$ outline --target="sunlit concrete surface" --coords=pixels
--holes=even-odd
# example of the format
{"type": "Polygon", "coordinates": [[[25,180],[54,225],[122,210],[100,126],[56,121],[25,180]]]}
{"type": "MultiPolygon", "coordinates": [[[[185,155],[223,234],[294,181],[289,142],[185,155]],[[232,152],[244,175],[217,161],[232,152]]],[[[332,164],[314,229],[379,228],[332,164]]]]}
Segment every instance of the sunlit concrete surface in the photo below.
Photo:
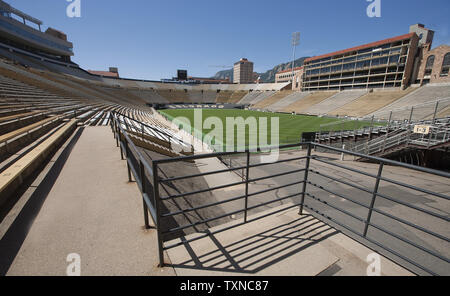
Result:
{"type": "MultiPolygon", "coordinates": [[[[232,276],[236,275],[275,276],[301,276],[336,275],[365,276],[371,262],[366,257],[374,252],[306,213],[300,217],[298,208],[294,208],[266,217],[244,225],[188,243],[185,241],[198,236],[195,234],[166,243],[169,245],[185,240],[183,245],[170,249],[168,253],[171,262],[170,266],[174,267],[177,275],[186,276],[232,276]]],[[[407,276],[413,274],[380,255],[380,275],[407,276]]],[[[237,221],[210,229],[211,232],[239,222],[237,221]]],[[[267,213],[267,211],[250,217],[250,220],[267,213]]],[[[286,205],[279,208],[286,208],[286,205]]]]}
{"type": "Polygon", "coordinates": [[[69,254],[76,253],[81,256],[81,275],[174,275],[172,268],[157,269],[157,243],[155,230],[144,230],[142,200],[136,183],[128,183],[126,162],[120,160],[120,154],[109,127],[87,127],[81,135],[44,203],[13,263],[6,275],[66,275],[66,270],[69,264],[66,259],[69,254]]]}

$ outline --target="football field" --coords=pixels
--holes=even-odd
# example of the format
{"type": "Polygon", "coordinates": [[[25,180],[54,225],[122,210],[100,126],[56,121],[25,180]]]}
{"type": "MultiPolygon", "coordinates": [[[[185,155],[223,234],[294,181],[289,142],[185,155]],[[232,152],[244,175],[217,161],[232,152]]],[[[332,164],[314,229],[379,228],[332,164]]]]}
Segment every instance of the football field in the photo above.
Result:
{"type": "MultiPolygon", "coordinates": [[[[203,109],[201,116],[203,125],[208,118],[214,117],[220,120],[222,127],[218,126],[210,126],[213,128],[202,128],[201,133],[206,135],[215,129],[223,129],[223,141],[211,141],[216,144],[220,142],[225,146],[223,143],[231,143],[227,139],[227,119],[242,117],[245,121],[253,116],[258,124],[258,129],[250,129],[248,124],[243,132],[243,128],[234,127],[234,139],[235,147],[239,139],[239,131],[245,135],[245,146],[248,147],[249,137],[253,136],[257,137],[259,143],[266,143],[273,146],[271,142],[272,136],[272,126],[273,118],[278,118],[279,128],[274,130],[279,137],[279,145],[297,143],[301,142],[302,133],[309,132],[318,132],[322,124],[331,124],[322,128],[322,131],[337,130],[351,130],[371,125],[368,121],[349,121],[341,123],[342,119],[301,115],[296,115],[275,113],[232,109],[219,110],[203,109]],[[267,140],[260,139],[259,135],[261,129],[267,130],[267,140]],[[259,124],[265,117],[267,121],[267,128],[259,124]]],[[[190,120],[192,128],[194,125],[194,109],[171,109],[169,110],[159,110],[160,113],[172,121],[178,117],[184,117],[190,120]]],[[[193,130],[188,127],[183,128],[193,134],[193,130]]]]}

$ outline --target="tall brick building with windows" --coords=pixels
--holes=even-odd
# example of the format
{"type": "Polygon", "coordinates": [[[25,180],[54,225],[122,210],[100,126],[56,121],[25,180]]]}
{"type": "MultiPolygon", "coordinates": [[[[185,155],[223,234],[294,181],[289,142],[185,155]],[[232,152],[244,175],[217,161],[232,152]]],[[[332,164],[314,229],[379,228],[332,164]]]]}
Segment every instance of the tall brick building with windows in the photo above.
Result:
{"type": "Polygon", "coordinates": [[[420,82],[421,84],[434,83],[450,83],[449,69],[450,65],[450,45],[441,45],[434,49],[426,52],[423,56],[419,72],[420,82]]]}

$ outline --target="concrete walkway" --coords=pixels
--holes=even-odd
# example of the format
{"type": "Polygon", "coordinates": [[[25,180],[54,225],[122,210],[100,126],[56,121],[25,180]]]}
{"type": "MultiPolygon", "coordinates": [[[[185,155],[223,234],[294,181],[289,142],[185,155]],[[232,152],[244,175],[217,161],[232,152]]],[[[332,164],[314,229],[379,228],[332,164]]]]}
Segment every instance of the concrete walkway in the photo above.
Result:
{"type": "Polygon", "coordinates": [[[66,275],[68,253],[78,253],[81,258],[81,275],[175,275],[172,268],[157,269],[157,248],[156,231],[143,229],[142,201],[136,183],[128,183],[126,161],[120,161],[120,154],[109,127],[86,127],[81,135],[53,187],[49,193],[22,246],[9,270],[7,275],[66,275]]]}
{"type": "MultiPolygon", "coordinates": [[[[365,275],[368,266],[367,257],[372,251],[309,215],[299,216],[298,209],[294,208],[204,239],[169,250],[166,255],[167,268],[159,268],[156,231],[143,229],[142,201],[136,183],[128,183],[126,162],[120,160],[120,154],[109,127],[86,127],[81,133],[51,188],[43,199],[43,204],[20,247],[6,275],[65,275],[68,266],[67,255],[75,253],[81,257],[81,275],[146,275],[151,276],[166,275],[193,275],[198,276],[227,275],[365,275]]],[[[382,275],[412,275],[407,271],[381,256],[382,275]]],[[[224,180],[209,180],[209,185],[218,184],[224,180]]],[[[228,225],[212,227],[211,232],[228,225]]],[[[261,212],[248,218],[253,218],[266,212],[261,212]]],[[[192,234],[188,239],[199,234],[192,234]]],[[[240,223],[236,220],[229,223],[240,223]]]]}
{"type": "MultiPolygon", "coordinates": [[[[262,219],[189,243],[168,250],[168,254],[177,274],[183,276],[280,276],[314,276],[318,275],[359,276],[367,275],[369,264],[367,257],[374,252],[308,214],[300,216],[296,207],[262,219]]],[[[408,271],[380,255],[380,275],[401,276],[408,276],[413,275],[408,271]]],[[[250,220],[267,213],[286,208],[287,205],[251,216],[250,220]]],[[[238,223],[238,221],[210,229],[211,232],[238,223]]],[[[186,237],[186,241],[199,235],[194,234],[186,237]]],[[[178,239],[166,244],[178,243],[182,241],[178,239]]]]}

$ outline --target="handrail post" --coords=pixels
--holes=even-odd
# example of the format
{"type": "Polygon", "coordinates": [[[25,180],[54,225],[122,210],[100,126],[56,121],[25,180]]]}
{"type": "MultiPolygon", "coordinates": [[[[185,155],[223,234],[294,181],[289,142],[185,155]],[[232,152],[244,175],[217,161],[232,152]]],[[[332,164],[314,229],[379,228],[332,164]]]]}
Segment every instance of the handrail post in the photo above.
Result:
{"type": "Polygon", "coordinates": [[[299,215],[303,215],[303,211],[305,198],[306,192],[306,187],[308,179],[309,167],[310,166],[311,150],[312,150],[311,143],[308,143],[308,148],[306,162],[305,170],[304,175],[304,180],[303,185],[301,202],[300,207],[299,215]]]}
{"type": "MultiPolygon", "coordinates": [[[[147,192],[146,193],[145,181],[146,177],[145,172],[145,168],[142,162],[142,160],[140,160],[139,164],[140,170],[140,174],[141,190],[143,197],[147,192]]],[[[148,207],[144,198],[143,199],[144,219],[146,229],[150,229],[149,218],[148,211],[148,207]]]]}
{"type": "Polygon", "coordinates": [[[412,120],[414,109],[414,107],[411,107],[410,118],[409,116],[408,124],[410,124],[412,120]]]}
{"type": "MultiPolygon", "coordinates": [[[[119,144],[121,156],[121,160],[122,160],[126,159],[124,157],[123,149],[121,143],[122,142],[121,139],[119,140],[120,146],[119,144]]],[[[120,137],[120,131],[117,136],[118,136],[119,139],[120,137]]]]}
{"type": "Polygon", "coordinates": [[[164,262],[164,254],[162,237],[161,220],[161,211],[159,191],[159,185],[158,168],[157,163],[153,162],[152,166],[153,172],[153,194],[155,201],[156,219],[157,239],[158,243],[159,259],[159,267],[164,267],[165,263],[164,262]]]}
{"type": "Polygon", "coordinates": [[[379,168],[377,177],[375,185],[371,202],[369,209],[368,215],[365,226],[364,230],[363,237],[366,237],[372,214],[378,192],[379,186],[381,179],[382,172],[383,170],[384,164],[385,163],[381,162],[379,168]]]}
{"type": "Polygon", "coordinates": [[[129,152],[130,154],[128,143],[129,142],[125,141],[125,159],[127,164],[128,176],[129,182],[132,182],[131,170],[129,162],[129,152]]]}
{"type": "Polygon", "coordinates": [[[428,149],[431,145],[432,135],[432,131],[434,128],[434,126],[436,122],[436,118],[438,110],[439,105],[439,101],[437,101],[435,107],[432,123],[432,127],[430,131],[430,134],[428,140],[427,147],[428,149]]]}
{"type": "Polygon", "coordinates": [[[244,219],[244,223],[247,223],[248,211],[248,199],[249,187],[249,183],[250,157],[250,153],[248,149],[247,151],[246,167],[245,186],[245,208],[244,219]]]}
{"type": "Polygon", "coordinates": [[[373,139],[372,138],[372,136],[374,121],[374,115],[372,115],[370,128],[369,131],[369,140],[373,139]]]}

